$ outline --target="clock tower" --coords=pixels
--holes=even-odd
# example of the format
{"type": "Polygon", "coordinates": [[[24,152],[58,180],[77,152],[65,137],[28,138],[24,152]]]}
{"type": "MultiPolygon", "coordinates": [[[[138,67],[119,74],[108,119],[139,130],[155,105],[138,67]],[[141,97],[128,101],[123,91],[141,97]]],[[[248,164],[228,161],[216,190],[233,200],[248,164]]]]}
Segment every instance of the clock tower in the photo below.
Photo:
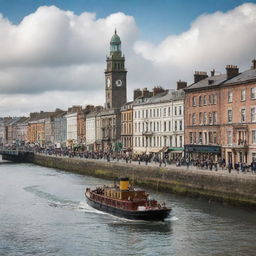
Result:
{"type": "Polygon", "coordinates": [[[127,72],[125,68],[125,58],[122,54],[121,49],[121,41],[115,30],[115,32],[111,39],[110,44],[110,52],[106,60],[107,66],[105,72],[105,93],[106,91],[105,98],[105,105],[106,109],[119,109],[125,104],[127,100],[126,77],[127,72]]]}

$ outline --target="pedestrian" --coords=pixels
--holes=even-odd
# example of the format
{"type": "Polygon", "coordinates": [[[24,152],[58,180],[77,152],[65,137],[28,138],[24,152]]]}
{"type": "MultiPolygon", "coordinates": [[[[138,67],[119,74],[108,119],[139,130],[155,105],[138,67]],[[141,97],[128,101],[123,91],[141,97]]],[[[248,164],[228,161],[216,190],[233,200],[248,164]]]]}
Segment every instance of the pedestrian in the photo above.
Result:
{"type": "Polygon", "coordinates": [[[187,157],[186,162],[187,170],[189,167],[189,159],[187,157]]]}
{"type": "Polygon", "coordinates": [[[231,173],[232,165],[231,161],[230,163],[229,161],[228,168],[229,173],[231,173]]]}
{"type": "Polygon", "coordinates": [[[218,171],[218,166],[216,161],[214,164],[215,171],[218,171]]]}

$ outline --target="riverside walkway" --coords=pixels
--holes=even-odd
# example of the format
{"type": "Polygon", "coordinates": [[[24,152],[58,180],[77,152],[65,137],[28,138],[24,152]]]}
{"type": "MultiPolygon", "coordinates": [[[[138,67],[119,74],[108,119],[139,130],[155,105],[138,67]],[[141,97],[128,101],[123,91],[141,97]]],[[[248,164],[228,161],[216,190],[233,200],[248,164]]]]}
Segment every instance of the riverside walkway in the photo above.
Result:
{"type": "MultiPolygon", "coordinates": [[[[218,166],[217,171],[213,168],[212,170],[204,168],[200,168],[196,166],[190,165],[189,166],[189,167],[183,165],[179,166],[177,166],[174,164],[169,164],[167,163],[166,165],[162,163],[161,165],[152,161],[147,163],[147,164],[143,161],[140,162],[136,161],[130,161],[126,162],[126,160],[122,159],[117,160],[112,158],[109,162],[108,160],[103,158],[101,159],[86,158],[75,156],[70,158],[72,159],[76,159],[82,161],[90,161],[102,163],[108,163],[117,165],[122,166],[134,166],[134,168],[138,167],[161,168],[168,170],[178,170],[182,172],[187,172],[200,174],[204,175],[223,176],[230,176],[243,179],[256,180],[256,174],[251,171],[245,172],[239,171],[239,172],[233,169],[232,169],[230,173],[227,168],[222,168],[218,166]]],[[[38,155],[43,155],[51,157],[65,158],[66,159],[71,157],[68,156],[50,155],[41,153],[38,155]]]]}

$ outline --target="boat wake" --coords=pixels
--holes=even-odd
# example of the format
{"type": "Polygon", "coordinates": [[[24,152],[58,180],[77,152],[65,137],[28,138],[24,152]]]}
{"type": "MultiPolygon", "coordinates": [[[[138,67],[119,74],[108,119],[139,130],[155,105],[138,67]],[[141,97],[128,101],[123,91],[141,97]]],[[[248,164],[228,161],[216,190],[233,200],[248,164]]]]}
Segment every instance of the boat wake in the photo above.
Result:
{"type": "Polygon", "coordinates": [[[105,212],[100,211],[94,208],[87,204],[87,202],[82,202],[84,201],[80,202],[79,203],[77,207],[77,210],[81,212],[94,213],[106,215],[111,215],[105,212]]]}
{"type": "Polygon", "coordinates": [[[40,191],[39,186],[34,185],[36,186],[33,186],[25,187],[24,190],[31,193],[36,196],[43,199],[47,200],[50,207],[74,209],[77,207],[78,202],[77,202],[70,200],[64,199],[50,193],[41,190],[40,191]]]}

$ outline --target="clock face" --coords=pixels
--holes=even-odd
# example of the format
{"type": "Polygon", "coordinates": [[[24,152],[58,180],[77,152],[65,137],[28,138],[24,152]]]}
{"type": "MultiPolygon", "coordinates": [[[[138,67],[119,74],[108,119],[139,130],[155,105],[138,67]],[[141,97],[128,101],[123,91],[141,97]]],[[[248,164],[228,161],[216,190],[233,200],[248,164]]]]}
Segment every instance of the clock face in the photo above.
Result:
{"type": "Polygon", "coordinates": [[[107,87],[110,87],[111,83],[110,79],[108,77],[107,79],[107,87]]]}
{"type": "Polygon", "coordinates": [[[116,86],[120,87],[122,84],[122,80],[118,79],[120,80],[116,80],[115,85],[116,83],[116,86]]]}

